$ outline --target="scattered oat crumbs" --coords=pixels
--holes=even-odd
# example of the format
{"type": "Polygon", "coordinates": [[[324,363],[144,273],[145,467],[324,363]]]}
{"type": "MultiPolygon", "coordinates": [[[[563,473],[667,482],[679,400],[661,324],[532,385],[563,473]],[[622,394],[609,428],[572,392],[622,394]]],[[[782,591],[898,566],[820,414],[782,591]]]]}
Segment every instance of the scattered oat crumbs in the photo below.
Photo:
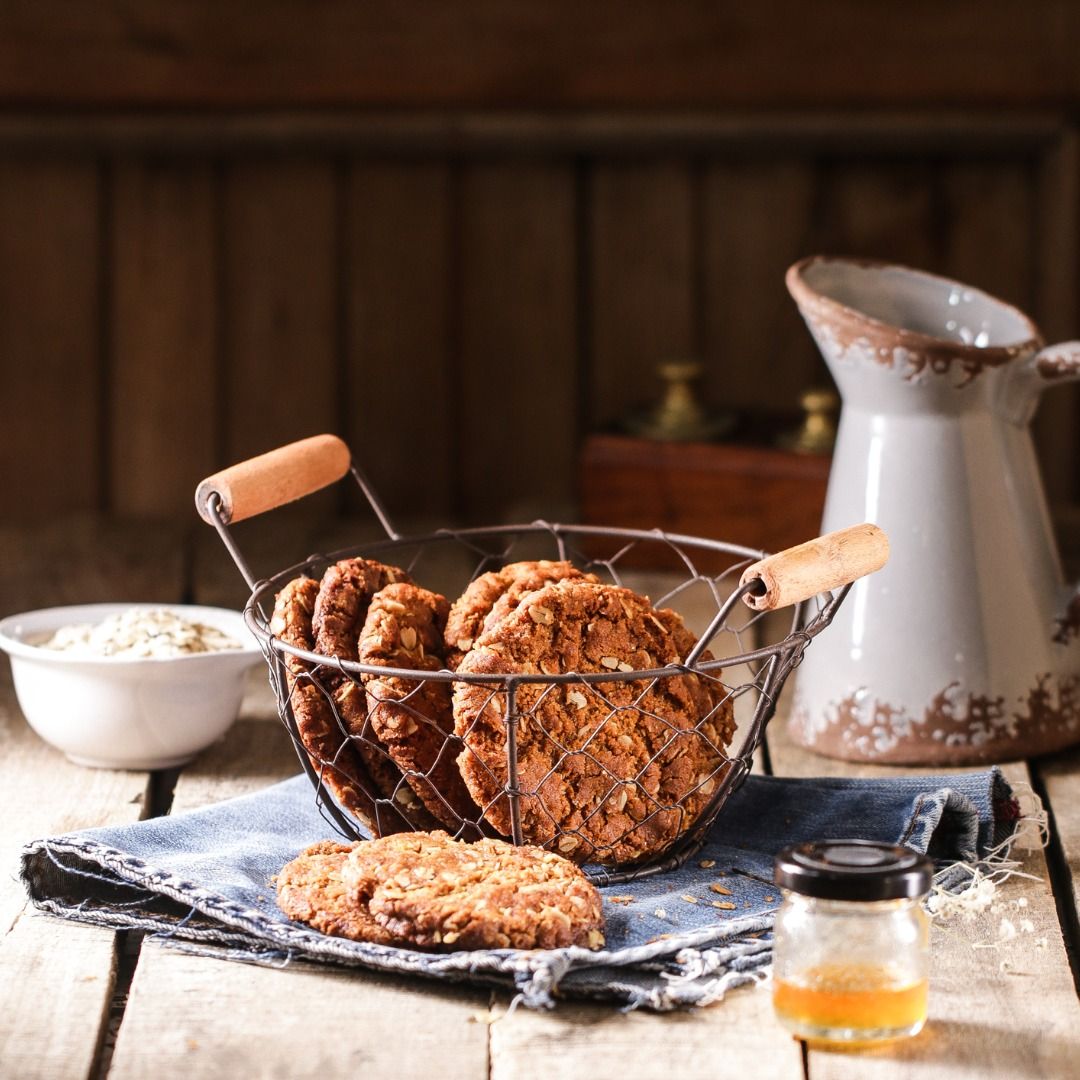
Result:
{"type": "Polygon", "coordinates": [[[764,897],[764,901],[768,903],[775,902],[776,898],[773,894],[766,894],[764,897]]]}
{"type": "Polygon", "coordinates": [[[736,907],[736,903],[729,901],[711,901],[711,906],[721,910],[734,910],[736,907]]]}
{"type": "Polygon", "coordinates": [[[712,859],[704,859],[699,862],[700,868],[705,869],[713,869],[716,865],[716,860],[712,859]]]}
{"type": "Polygon", "coordinates": [[[635,898],[631,895],[613,895],[605,897],[611,902],[617,904],[630,904],[635,898]]]}
{"type": "Polygon", "coordinates": [[[721,895],[729,896],[733,894],[730,889],[719,883],[712,883],[709,887],[710,890],[721,895]]]}
{"type": "Polygon", "coordinates": [[[683,894],[680,898],[684,901],[691,904],[698,904],[698,898],[692,895],[688,894],[683,894]]]}
{"type": "Polygon", "coordinates": [[[655,917],[663,919],[667,917],[667,913],[665,909],[661,908],[656,908],[653,913],[655,917]]]}

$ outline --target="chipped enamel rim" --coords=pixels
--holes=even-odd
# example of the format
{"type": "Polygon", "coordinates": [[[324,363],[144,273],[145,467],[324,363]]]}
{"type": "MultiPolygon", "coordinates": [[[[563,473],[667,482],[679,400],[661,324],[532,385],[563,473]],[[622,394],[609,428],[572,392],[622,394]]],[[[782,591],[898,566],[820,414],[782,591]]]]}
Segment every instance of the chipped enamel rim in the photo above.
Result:
{"type": "Polygon", "coordinates": [[[981,366],[994,367],[1005,363],[1020,355],[1040,349],[1044,344],[1043,336],[1032,320],[1018,308],[982,290],[953,279],[890,261],[838,256],[814,255],[798,261],[789,268],[785,277],[787,288],[800,307],[810,311],[817,318],[843,325],[863,335],[894,340],[902,346],[934,353],[977,359],[981,366]],[[861,269],[896,271],[951,288],[958,288],[975,295],[1016,319],[1028,331],[1027,339],[1000,345],[978,346],[887,323],[822,293],[807,280],[807,270],[826,263],[861,269]]]}

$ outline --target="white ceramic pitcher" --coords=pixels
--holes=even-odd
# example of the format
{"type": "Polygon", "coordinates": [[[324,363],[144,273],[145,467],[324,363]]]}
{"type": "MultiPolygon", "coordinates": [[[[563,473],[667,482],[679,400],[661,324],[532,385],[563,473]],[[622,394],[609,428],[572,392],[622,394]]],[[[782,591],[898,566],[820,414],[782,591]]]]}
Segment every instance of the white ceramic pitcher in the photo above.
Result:
{"type": "Polygon", "coordinates": [[[797,673],[792,729],[801,743],[826,755],[853,760],[901,763],[976,762],[1049,752],[1080,739],[1080,594],[1064,582],[1028,425],[1044,388],[1080,376],[1080,341],[1044,348],[1039,330],[1021,311],[976,289],[928,273],[864,260],[812,257],[790,267],[786,282],[835,379],[844,400],[822,528],[823,533],[865,520],[880,525],[891,537],[892,557],[883,571],[860,580],[797,673]]]}

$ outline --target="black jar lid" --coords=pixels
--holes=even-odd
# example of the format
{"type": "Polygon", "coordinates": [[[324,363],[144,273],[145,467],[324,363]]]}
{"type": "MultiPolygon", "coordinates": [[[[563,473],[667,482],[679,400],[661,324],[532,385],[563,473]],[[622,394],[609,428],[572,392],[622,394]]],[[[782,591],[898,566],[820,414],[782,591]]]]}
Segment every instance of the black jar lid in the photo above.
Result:
{"type": "Polygon", "coordinates": [[[879,901],[921,896],[929,891],[934,866],[926,856],[903,846],[858,839],[808,842],[788,847],[775,856],[774,881],[781,887],[797,893],[817,898],[851,901],[879,901]]]}

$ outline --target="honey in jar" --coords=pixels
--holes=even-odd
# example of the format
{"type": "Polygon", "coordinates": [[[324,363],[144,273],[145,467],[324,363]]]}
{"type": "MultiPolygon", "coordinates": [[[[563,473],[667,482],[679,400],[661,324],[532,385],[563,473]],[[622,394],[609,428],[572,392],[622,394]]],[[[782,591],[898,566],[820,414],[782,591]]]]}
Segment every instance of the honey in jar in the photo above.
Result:
{"type": "Polygon", "coordinates": [[[850,840],[810,843],[788,848],[777,857],[774,875],[785,896],[777,915],[774,945],[774,1005],[779,1021],[798,1037],[819,1042],[848,1045],[869,1044],[917,1034],[925,1023],[927,1011],[928,922],[921,903],[930,887],[933,866],[926,857],[901,846],[865,841],[850,840]]]}

